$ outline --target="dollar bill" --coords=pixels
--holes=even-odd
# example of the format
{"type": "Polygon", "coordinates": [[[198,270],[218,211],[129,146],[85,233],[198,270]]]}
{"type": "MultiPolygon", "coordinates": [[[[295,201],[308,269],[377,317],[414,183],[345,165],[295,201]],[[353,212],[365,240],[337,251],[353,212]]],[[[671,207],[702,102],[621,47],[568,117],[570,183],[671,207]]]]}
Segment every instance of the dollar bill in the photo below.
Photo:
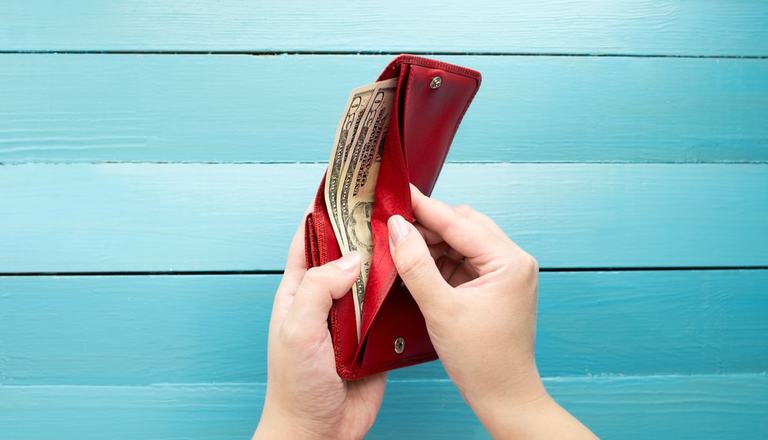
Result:
{"type": "Polygon", "coordinates": [[[366,109],[368,102],[374,91],[375,83],[354,89],[351,93],[337,128],[326,175],[324,190],[324,196],[327,209],[335,235],[343,253],[347,249],[340,225],[341,225],[340,211],[338,207],[338,190],[340,186],[342,176],[342,169],[347,155],[353,144],[354,136],[366,109]]]}
{"type": "Polygon", "coordinates": [[[358,337],[361,329],[361,317],[373,248],[371,228],[371,216],[373,208],[375,188],[384,140],[393,103],[397,80],[391,79],[358,87],[351,93],[337,128],[327,171],[324,192],[326,206],[342,255],[357,250],[361,256],[361,273],[352,288],[358,337]]]}
{"type": "Polygon", "coordinates": [[[360,322],[373,249],[371,226],[371,216],[373,208],[375,187],[383,144],[393,103],[397,78],[374,83],[375,89],[367,104],[361,123],[354,135],[352,145],[341,168],[341,177],[337,195],[341,231],[347,252],[358,251],[361,256],[361,273],[352,288],[359,336],[360,322]]]}
{"type": "MultiPolygon", "coordinates": [[[[353,288],[353,293],[358,297],[358,301],[362,306],[365,295],[373,252],[373,240],[371,228],[371,219],[381,156],[397,84],[397,79],[382,81],[376,89],[366,112],[366,120],[369,124],[365,132],[363,141],[355,144],[361,148],[354,150],[345,171],[347,176],[341,189],[342,203],[342,219],[350,247],[360,252],[362,265],[359,276],[353,288]]],[[[360,137],[364,136],[361,130],[360,137]]]]}

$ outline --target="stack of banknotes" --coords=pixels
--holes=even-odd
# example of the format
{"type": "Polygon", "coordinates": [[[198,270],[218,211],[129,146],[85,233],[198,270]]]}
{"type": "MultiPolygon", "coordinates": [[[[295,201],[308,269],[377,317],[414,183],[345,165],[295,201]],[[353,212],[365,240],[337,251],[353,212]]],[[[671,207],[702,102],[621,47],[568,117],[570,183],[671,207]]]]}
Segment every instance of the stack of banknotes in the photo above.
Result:
{"type": "Polygon", "coordinates": [[[361,316],[372,253],[371,215],[374,201],[375,188],[381,157],[398,79],[392,78],[353,89],[337,129],[325,179],[324,194],[326,205],[336,238],[343,255],[356,250],[361,255],[361,272],[352,289],[358,336],[360,336],[361,316]]]}

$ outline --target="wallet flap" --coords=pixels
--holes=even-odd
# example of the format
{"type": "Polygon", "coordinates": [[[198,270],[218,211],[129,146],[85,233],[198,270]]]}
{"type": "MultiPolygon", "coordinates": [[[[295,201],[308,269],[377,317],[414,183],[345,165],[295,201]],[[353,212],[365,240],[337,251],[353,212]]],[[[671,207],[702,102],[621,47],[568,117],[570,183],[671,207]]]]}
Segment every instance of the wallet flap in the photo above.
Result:
{"type": "Polygon", "coordinates": [[[370,326],[395,279],[397,274],[389,249],[387,221],[391,215],[400,215],[409,221],[413,222],[413,210],[411,204],[409,180],[400,134],[401,96],[407,88],[408,69],[403,69],[400,73],[395,98],[397,105],[393,105],[393,112],[390,117],[390,125],[384,142],[371,219],[371,229],[373,244],[373,250],[366,289],[366,296],[361,317],[361,343],[357,353],[361,351],[370,326]]]}
{"type": "MultiPolygon", "coordinates": [[[[362,316],[361,340],[355,357],[358,361],[368,343],[366,339],[397,277],[397,273],[390,255],[387,222],[390,216],[398,214],[410,222],[414,222],[409,183],[413,184],[426,194],[430,194],[439,174],[458,126],[479,86],[480,74],[475,71],[433,60],[403,54],[390,64],[381,76],[392,75],[395,70],[399,71],[398,85],[389,128],[383,151],[371,221],[373,244],[373,253],[362,316]]],[[[396,333],[382,339],[390,341],[384,351],[394,361],[407,358],[407,353],[396,353],[391,348],[391,342],[401,336],[396,333]]],[[[400,327],[406,331],[418,323],[404,322],[403,318],[421,320],[421,313],[415,312],[416,317],[399,315],[400,327]]],[[[404,286],[400,286],[406,293],[410,297],[404,286]]],[[[391,330],[397,332],[397,326],[391,330]]]]}

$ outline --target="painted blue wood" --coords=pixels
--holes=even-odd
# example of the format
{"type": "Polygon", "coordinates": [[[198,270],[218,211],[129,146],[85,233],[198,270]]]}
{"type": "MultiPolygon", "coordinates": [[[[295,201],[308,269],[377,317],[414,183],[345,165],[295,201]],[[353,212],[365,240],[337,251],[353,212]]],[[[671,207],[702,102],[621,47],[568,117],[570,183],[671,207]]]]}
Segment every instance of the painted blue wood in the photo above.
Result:
{"type": "MultiPolygon", "coordinates": [[[[321,164],[264,164],[218,165],[196,164],[139,164],[57,165],[27,164],[0,168],[0,270],[5,272],[68,271],[279,270],[283,264],[287,246],[320,181],[325,166],[321,164]]],[[[468,203],[495,218],[510,236],[539,259],[542,267],[734,266],[768,265],[768,165],[570,164],[448,164],[438,182],[435,196],[451,203],[468,203]]]]}
{"type": "MultiPolygon", "coordinates": [[[[442,58],[482,70],[485,82],[456,139],[449,161],[492,163],[448,165],[436,193],[453,203],[468,202],[490,214],[546,267],[768,265],[768,177],[766,165],[620,165],[613,162],[767,162],[768,153],[768,7],[765,2],[706,2],[632,0],[609,5],[591,0],[505,3],[497,0],[451,5],[441,2],[350,3],[209,1],[163,2],[128,0],[117,5],[79,0],[68,2],[8,0],[0,3],[0,51],[214,51],[466,52],[474,55],[442,58]],[[612,162],[607,164],[529,164],[525,162],[612,162]],[[514,52],[525,56],[478,56],[514,52]]],[[[246,165],[186,164],[35,164],[0,167],[0,272],[280,269],[289,237],[322,172],[322,165],[292,162],[325,162],[338,114],[349,89],[374,77],[391,56],[20,55],[0,54],[0,163],[53,162],[250,162],[246,165]]],[[[26,439],[59,438],[247,438],[256,423],[264,390],[266,325],[278,276],[180,276],[0,277],[0,438],[26,439]]],[[[604,438],[768,438],[768,300],[764,288],[768,271],[685,271],[543,273],[536,354],[551,393],[604,438]]],[[[488,438],[436,362],[391,373],[386,404],[370,438],[488,438]]]]}
{"type": "Polygon", "coordinates": [[[385,7],[375,1],[341,2],[313,2],[308,0],[285,2],[253,2],[245,0],[205,1],[173,1],[129,0],[115,4],[82,0],[63,3],[52,0],[5,0],[0,6],[0,50],[75,50],[314,51],[425,51],[557,53],[610,53],[696,55],[768,55],[768,6],[763,2],[718,0],[705,2],[634,0],[607,3],[596,0],[529,0],[510,3],[499,0],[480,0],[470,3],[458,2],[390,0],[385,7]]]}
{"type": "MultiPolygon", "coordinates": [[[[0,277],[0,384],[26,384],[141,385],[159,383],[261,382],[266,380],[266,339],[272,298],[280,277],[260,276],[0,277]]],[[[763,335],[768,334],[768,298],[764,287],[768,282],[768,270],[750,271],[720,271],[545,273],[541,275],[536,359],[543,376],[692,374],[768,372],[768,346],[763,335]]],[[[392,372],[392,379],[445,379],[445,373],[438,362],[392,372]]]]}
{"type": "MultiPolygon", "coordinates": [[[[0,386],[0,432],[15,440],[38,440],[54,438],[98,439],[109,438],[114,440],[144,438],[162,440],[179,439],[247,439],[258,421],[264,390],[262,384],[191,384],[134,387],[62,386],[0,386]]],[[[604,377],[544,379],[546,386],[555,397],[603,438],[640,439],[756,439],[768,436],[768,377],[764,374],[700,376],[604,377]]],[[[451,383],[446,381],[396,382],[389,383],[381,413],[368,438],[486,439],[487,435],[451,383]]]]}
{"type": "MultiPolygon", "coordinates": [[[[350,89],[373,80],[392,56],[202,56],[0,55],[0,162],[142,161],[203,162],[306,162],[327,161],[338,118],[350,89]]],[[[658,58],[539,57],[470,57],[439,57],[481,70],[485,80],[455,139],[448,161],[513,162],[669,162],[768,161],[768,64],[763,60],[725,60],[658,58]]]]}

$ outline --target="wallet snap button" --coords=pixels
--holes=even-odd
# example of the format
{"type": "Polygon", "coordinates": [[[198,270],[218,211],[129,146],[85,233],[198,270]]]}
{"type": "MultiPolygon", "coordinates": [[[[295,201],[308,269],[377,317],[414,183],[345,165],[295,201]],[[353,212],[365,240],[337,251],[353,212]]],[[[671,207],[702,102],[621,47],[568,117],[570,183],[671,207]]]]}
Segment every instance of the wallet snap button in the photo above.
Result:
{"type": "Polygon", "coordinates": [[[436,76],[434,77],[433,77],[430,83],[430,88],[435,89],[439,88],[442,84],[442,80],[440,76],[436,76]]]}
{"type": "Polygon", "coordinates": [[[394,341],[394,349],[395,353],[400,354],[402,354],[404,350],[405,346],[405,342],[403,337],[397,337],[394,341]]]}

